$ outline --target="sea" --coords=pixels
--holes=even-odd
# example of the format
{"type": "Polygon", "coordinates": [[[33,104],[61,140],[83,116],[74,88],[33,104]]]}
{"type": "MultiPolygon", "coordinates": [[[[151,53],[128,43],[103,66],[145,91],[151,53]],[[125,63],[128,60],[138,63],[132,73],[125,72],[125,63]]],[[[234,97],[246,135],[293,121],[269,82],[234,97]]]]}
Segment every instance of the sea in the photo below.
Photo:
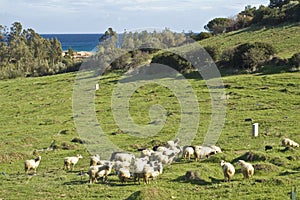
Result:
{"type": "Polygon", "coordinates": [[[56,38],[61,42],[63,51],[67,51],[70,47],[71,48],[75,51],[83,51],[94,52],[98,49],[96,48],[99,42],[99,38],[104,34],[41,34],[42,37],[47,39],[52,38],[56,38]]]}

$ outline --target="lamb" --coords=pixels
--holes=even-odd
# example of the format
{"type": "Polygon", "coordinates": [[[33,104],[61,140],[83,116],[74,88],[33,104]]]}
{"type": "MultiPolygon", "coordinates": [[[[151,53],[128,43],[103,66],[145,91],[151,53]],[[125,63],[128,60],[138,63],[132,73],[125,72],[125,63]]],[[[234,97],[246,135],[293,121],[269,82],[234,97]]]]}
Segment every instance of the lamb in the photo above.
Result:
{"type": "Polygon", "coordinates": [[[67,170],[71,170],[73,171],[75,165],[76,165],[80,158],[84,158],[79,154],[73,157],[65,157],[64,160],[64,168],[67,170]]]}
{"type": "Polygon", "coordinates": [[[93,166],[101,164],[100,163],[100,156],[97,154],[93,156],[91,156],[90,161],[90,166],[93,166]]]}
{"type": "Polygon", "coordinates": [[[227,162],[223,161],[225,160],[221,160],[221,164],[220,162],[223,171],[224,177],[224,181],[227,182],[225,181],[230,181],[234,175],[235,173],[235,169],[234,167],[231,163],[227,162]]]}
{"type": "Polygon", "coordinates": [[[29,170],[32,169],[33,169],[35,174],[36,174],[37,167],[39,166],[41,160],[41,156],[38,156],[37,158],[29,160],[27,160],[24,162],[25,166],[25,173],[28,174],[29,170]]]}
{"type": "Polygon", "coordinates": [[[282,145],[285,147],[299,147],[299,144],[296,142],[288,138],[283,138],[282,141],[282,145]]]}
{"type": "Polygon", "coordinates": [[[131,175],[130,176],[130,172],[128,168],[121,168],[118,172],[118,178],[120,179],[121,183],[127,182],[125,181],[129,179],[130,179],[131,175]]]}
{"type": "Polygon", "coordinates": [[[254,166],[253,168],[252,164],[248,163],[243,160],[239,160],[238,162],[241,166],[241,171],[244,177],[244,178],[248,179],[252,177],[254,173],[254,166]]]}
{"type": "Polygon", "coordinates": [[[111,172],[111,166],[109,165],[97,165],[95,166],[91,166],[88,171],[89,179],[90,184],[95,183],[99,182],[98,181],[97,179],[100,177],[104,178],[102,180],[103,182],[107,182],[107,178],[108,176],[111,172]]]}

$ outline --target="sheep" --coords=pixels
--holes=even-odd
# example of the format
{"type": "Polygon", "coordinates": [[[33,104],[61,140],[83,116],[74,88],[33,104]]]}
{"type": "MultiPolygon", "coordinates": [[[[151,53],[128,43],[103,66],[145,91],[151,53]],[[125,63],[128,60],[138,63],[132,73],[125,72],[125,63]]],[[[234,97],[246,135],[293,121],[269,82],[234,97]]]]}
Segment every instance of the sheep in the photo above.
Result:
{"type": "Polygon", "coordinates": [[[120,179],[121,183],[127,182],[125,181],[129,179],[130,179],[131,175],[129,169],[127,168],[121,168],[118,172],[118,178],[120,179]]]}
{"type": "Polygon", "coordinates": [[[90,161],[90,166],[93,166],[101,164],[100,163],[100,156],[97,154],[93,156],[91,156],[90,161]]]}
{"type": "Polygon", "coordinates": [[[234,167],[231,163],[227,162],[226,162],[223,160],[222,159],[220,164],[222,168],[224,176],[224,181],[227,182],[225,181],[230,181],[234,175],[235,173],[235,169],[234,167]]]}
{"type": "Polygon", "coordinates": [[[41,160],[41,156],[38,156],[37,158],[29,160],[25,160],[24,165],[25,163],[25,173],[28,174],[29,170],[32,169],[33,169],[35,174],[36,174],[37,167],[39,166],[41,160]]]}
{"type": "Polygon", "coordinates": [[[194,147],[194,156],[196,161],[200,159],[201,158],[201,154],[202,146],[197,145],[195,146],[194,147]]]}
{"type": "Polygon", "coordinates": [[[253,168],[252,164],[249,163],[244,161],[245,160],[239,160],[238,163],[239,164],[241,165],[241,171],[245,179],[248,179],[252,177],[254,173],[254,166],[253,168]]]}
{"type": "Polygon", "coordinates": [[[84,158],[79,154],[73,157],[65,157],[64,160],[64,168],[67,170],[72,170],[73,172],[74,167],[77,163],[80,158],[84,158]]]}
{"type": "Polygon", "coordinates": [[[131,165],[131,163],[130,162],[126,162],[116,161],[112,163],[113,167],[117,173],[118,172],[120,172],[118,171],[122,168],[128,168],[129,169],[131,165]]]}
{"type": "Polygon", "coordinates": [[[141,157],[140,155],[141,159],[143,157],[149,156],[147,157],[151,156],[151,155],[154,151],[150,149],[145,149],[141,151],[141,157]]]}
{"type": "Polygon", "coordinates": [[[175,139],[173,142],[173,140],[167,141],[167,145],[166,143],[167,148],[169,148],[173,146],[178,146],[180,141],[180,139],[179,138],[175,139]]]}
{"type": "Polygon", "coordinates": [[[95,166],[91,166],[88,171],[89,178],[89,182],[90,184],[95,183],[99,182],[96,180],[100,177],[104,178],[102,180],[103,182],[107,182],[107,178],[108,176],[111,172],[111,166],[109,165],[97,165],[95,166]]]}
{"type": "Polygon", "coordinates": [[[113,153],[111,157],[111,161],[122,161],[122,162],[126,161],[127,162],[131,162],[133,158],[134,160],[135,156],[135,155],[127,153],[121,152],[116,152],[114,153],[113,153]]]}
{"type": "Polygon", "coordinates": [[[296,142],[288,138],[283,138],[282,141],[282,146],[287,147],[299,147],[299,144],[296,142]]]}
{"type": "Polygon", "coordinates": [[[147,184],[149,184],[149,179],[152,178],[152,180],[156,180],[156,177],[159,176],[160,172],[159,174],[159,171],[154,169],[154,167],[152,167],[148,164],[144,166],[143,172],[144,176],[143,179],[144,177],[144,182],[147,184]]]}
{"type": "Polygon", "coordinates": [[[183,157],[186,159],[190,160],[191,156],[194,155],[194,148],[190,146],[187,146],[183,148],[183,157]]]}

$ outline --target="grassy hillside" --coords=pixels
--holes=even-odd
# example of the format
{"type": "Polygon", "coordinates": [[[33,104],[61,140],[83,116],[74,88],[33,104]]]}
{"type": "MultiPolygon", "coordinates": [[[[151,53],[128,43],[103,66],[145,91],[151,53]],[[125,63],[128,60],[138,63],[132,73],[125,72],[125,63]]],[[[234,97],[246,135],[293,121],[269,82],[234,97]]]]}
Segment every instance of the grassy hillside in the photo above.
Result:
{"type": "MultiPolygon", "coordinates": [[[[256,74],[252,75],[229,76],[223,78],[228,99],[226,122],[220,138],[217,144],[223,149],[223,153],[199,162],[179,160],[175,163],[165,168],[163,174],[158,178],[157,183],[152,182],[148,185],[136,185],[131,182],[122,185],[114,174],[109,177],[109,183],[89,185],[87,176],[78,176],[78,172],[87,171],[89,164],[89,153],[83,144],[70,142],[73,138],[78,137],[73,121],[72,104],[72,95],[76,74],[72,73],[38,78],[19,79],[0,81],[0,100],[1,108],[0,123],[1,127],[0,136],[0,172],[0,199],[24,199],[29,197],[33,199],[134,199],[273,199],[288,199],[291,187],[300,185],[300,149],[284,151],[280,141],[284,137],[289,137],[300,143],[299,125],[300,117],[300,72],[269,75],[256,74]],[[221,159],[231,161],[251,150],[256,157],[252,162],[257,168],[253,180],[243,180],[242,175],[239,171],[240,167],[236,165],[237,173],[231,183],[224,183],[222,171],[219,164],[221,159]],[[42,159],[36,176],[25,175],[23,163],[25,159],[31,159],[33,150],[47,148],[54,139],[58,150],[40,152],[42,159]],[[66,172],[62,169],[64,157],[80,153],[85,157],[80,161],[73,172],[66,172]],[[198,170],[202,179],[193,182],[185,181],[184,176],[187,170],[198,170]],[[251,122],[245,122],[245,118],[250,118],[259,123],[259,136],[254,139],[251,135],[251,122]],[[273,150],[265,152],[263,147],[268,144],[273,146],[273,150]]],[[[102,78],[95,99],[95,108],[100,125],[111,141],[122,148],[135,153],[137,148],[150,146],[159,141],[164,142],[172,138],[179,127],[181,114],[179,102],[172,92],[166,88],[155,84],[150,84],[138,89],[130,99],[130,112],[136,123],[144,125],[149,123],[149,107],[158,103],[165,108],[168,114],[165,126],[157,135],[144,139],[134,137],[127,134],[112,134],[120,131],[113,119],[111,111],[111,93],[121,75],[117,74],[109,74],[102,78]]],[[[200,112],[200,122],[198,132],[192,144],[201,144],[207,131],[211,112],[209,93],[204,81],[196,79],[188,79],[198,97],[200,112]]],[[[294,26],[287,29],[291,32],[299,31],[299,27],[294,26]]],[[[282,55],[289,55],[294,50],[284,51],[282,55]]],[[[275,34],[281,28],[266,31],[275,34]]],[[[251,33],[241,33],[245,39],[251,33]]],[[[210,40],[215,40],[217,45],[218,37],[210,40]]],[[[263,30],[259,30],[261,34],[265,34],[263,30]]],[[[237,33],[231,37],[239,37],[237,33]]],[[[227,39],[225,34],[223,40],[227,39]]]]}
{"type": "Polygon", "coordinates": [[[219,47],[223,50],[230,47],[233,47],[240,44],[248,42],[266,42],[271,44],[275,47],[278,52],[278,56],[285,58],[291,57],[294,53],[298,53],[300,48],[300,26],[298,22],[293,24],[282,24],[278,26],[272,27],[251,27],[216,36],[211,38],[200,41],[199,43],[204,46],[210,45],[219,47]]]}

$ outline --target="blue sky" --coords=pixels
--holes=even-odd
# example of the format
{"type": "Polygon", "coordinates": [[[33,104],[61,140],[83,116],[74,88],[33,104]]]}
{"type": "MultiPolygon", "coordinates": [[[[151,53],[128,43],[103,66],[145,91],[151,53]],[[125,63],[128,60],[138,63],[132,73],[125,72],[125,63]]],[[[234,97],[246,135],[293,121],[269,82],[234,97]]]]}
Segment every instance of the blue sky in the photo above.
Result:
{"type": "Polygon", "coordinates": [[[203,31],[203,26],[210,20],[216,17],[232,17],[240,11],[247,5],[258,6],[262,4],[267,6],[270,0],[0,0],[0,24],[10,26],[13,22],[18,21],[22,23],[24,28],[32,28],[39,33],[103,33],[109,26],[118,32],[123,32],[125,28],[127,31],[148,28],[163,28],[167,27],[174,31],[189,31],[198,32],[203,31]]]}

